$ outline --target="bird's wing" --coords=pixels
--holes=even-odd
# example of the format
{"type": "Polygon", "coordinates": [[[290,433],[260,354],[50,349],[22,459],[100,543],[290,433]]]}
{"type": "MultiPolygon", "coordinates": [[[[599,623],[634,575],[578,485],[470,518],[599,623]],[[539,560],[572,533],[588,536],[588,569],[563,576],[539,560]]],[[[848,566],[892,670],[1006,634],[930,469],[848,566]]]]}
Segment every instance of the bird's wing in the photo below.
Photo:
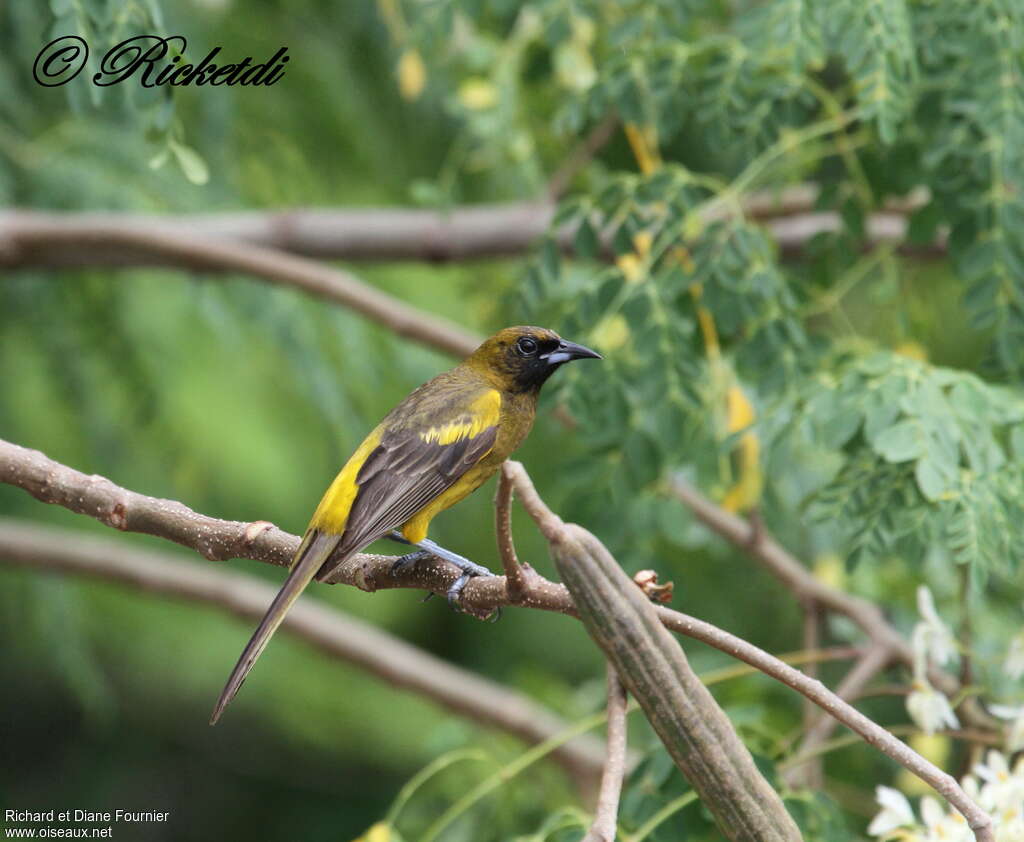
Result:
{"type": "Polygon", "coordinates": [[[324,575],[357,550],[397,528],[453,484],[495,446],[502,397],[496,390],[478,385],[447,381],[448,373],[409,395],[365,440],[327,492],[294,559],[287,580],[240,657],[214,709],[210,724],[215,723],[235,694],[293,602],[316,574],[324,575]]]}
{"type": "Polygon", "coordinates": [[[377,446],[367,455],[356,476],[357,491],[347,517],[343,539],[334,558],[361,548],[401,526],[453,484],[490,452],[496,442],[502,397],[495,389],[478,386],[470,390],[430,390],[418,397],[415,392],[405,413],[398,413],[392,423],[384,422],[377,446]]]}

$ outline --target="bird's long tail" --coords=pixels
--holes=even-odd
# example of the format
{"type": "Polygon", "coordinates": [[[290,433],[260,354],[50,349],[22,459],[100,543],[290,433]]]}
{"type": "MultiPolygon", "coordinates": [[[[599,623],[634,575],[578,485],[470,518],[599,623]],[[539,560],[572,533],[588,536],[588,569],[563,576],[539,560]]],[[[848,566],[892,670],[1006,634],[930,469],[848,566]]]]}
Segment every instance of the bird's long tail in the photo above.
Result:
{"type": "Polygon", "coordinates": [[[226,707],[234,697],[275,631],[283,621],[288,610],[337,547],[342,535],[325,533],[311,528],[306,534],[297,552],[288,576],[238,660],[215,706],[210,721],[211,725],[216,724],[226,707]]]}

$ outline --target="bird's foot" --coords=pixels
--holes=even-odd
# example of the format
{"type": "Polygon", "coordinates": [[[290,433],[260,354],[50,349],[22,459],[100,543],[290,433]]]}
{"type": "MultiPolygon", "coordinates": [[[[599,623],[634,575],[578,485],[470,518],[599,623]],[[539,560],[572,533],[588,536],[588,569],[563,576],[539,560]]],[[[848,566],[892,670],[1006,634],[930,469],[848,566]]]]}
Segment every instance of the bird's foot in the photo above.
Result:
{"type": "MultiPolygon", "coordinates": [[[[426,557],[435,556],[451,563],[458,567],[463,572],[449,588],[445,596],[453,609],[458,610],[462,592],[470,580],[475,577],[495,575],[487,568],[449,550],[428,539],[416,543],[420,550],[399,557],[392,566],[392,572],[426,557]]],[[[393,532],[389,537],[402,543],[411,543],[397,532],[393,532]]]]}
{"type": "Polygon", "coordinates": [[[423,559],[430,557],[431,553],[425,550],[419,550],[403,555],[395,559],[391,567],[392,576],[400,570],[423,559]]]}
{"type": "Polygon", "coordinates": [[[495,575],[489,569],[442,547],[427,538],[416,545],[422,549],[457,566],[462,572],[461,576],[455,580],[448,590],[446,596],[450,606],[454,609],[458,610],[462,592],[472,577],[495,575]]]}

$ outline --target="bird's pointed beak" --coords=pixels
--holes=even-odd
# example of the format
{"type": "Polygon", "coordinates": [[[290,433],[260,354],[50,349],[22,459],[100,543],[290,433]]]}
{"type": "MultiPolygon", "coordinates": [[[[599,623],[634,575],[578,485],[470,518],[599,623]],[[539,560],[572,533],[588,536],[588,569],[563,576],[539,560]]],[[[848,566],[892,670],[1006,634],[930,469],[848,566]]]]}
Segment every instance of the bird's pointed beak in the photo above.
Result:
{"type": "Polygon", "coordinates": [[[572,360],[589,358],[602,359],[600,354],[582,345],[564,340],[562,340],[556,349],[546,356],[549,365],[558,365],[572,360]]]}

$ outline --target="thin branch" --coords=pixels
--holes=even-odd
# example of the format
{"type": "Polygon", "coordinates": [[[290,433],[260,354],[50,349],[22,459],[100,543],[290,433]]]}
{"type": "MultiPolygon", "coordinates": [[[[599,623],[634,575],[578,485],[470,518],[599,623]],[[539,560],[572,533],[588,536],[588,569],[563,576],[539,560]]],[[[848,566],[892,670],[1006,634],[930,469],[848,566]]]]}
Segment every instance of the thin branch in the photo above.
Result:
{"type": "MultiPolygon", "coordinates": [[[[999,748],[1005,747],[1005,740],[999,735],[988,732],[965,730],[938,730],[931,735],[927,734],[915,725],[907,724],[890,725],[888,731],[894,736],[939,736],[962,741],[971,744],[972,748],[983,746],[999,748]]],[[[847,734],[828,741],[815,748],[815,753],[819,755],[826,754],[841,748],[857,744],[859,737],[855,734],[847,734]]],[[[796,754],[777,763],[777,768],[784,773],[792,767],[805,763],[809,758],[803,754],[796,754]]]]}
{"type": "Polygon", "coordinates": [[[866,742],[885,754],[929,784],[966,817],[979,840],[991,840],[992,836],[983,832],[990,824],[990,819],[963,791],[955,779],[915,752],[891,734],[841,699],[821,682],[782,662],[763,650],[712,625],[664,607],[659,607],[658,612],[666,628],[702,641],[743,661],[773,677],[815,702],[830,715],[855,732],[866,742]]]}
{"type": "MultiPolygon", "coordinates": [[[[817,602],[812,599],[801,600],[802,622],[802,648],[808,652],[820,648],[822,612],[817,602]]],[[[811,789],[820,789],[824,782],[823,766],[818,758],[809,762],[802,769],[803,782],[811,789]]],[[[819,716],[832,722],[836,721],[818,711],[815,705],[805,698],[803,706],[803,720],[805,729],[810,730],[819,716]]],[[[818,663],[811,662],[805,669],[807,675],[816,680],[819,676],[818,663]]],[[[758,516],[755,529],[760,533],[764,528],[763,520],[758,516]]]]}
{"type": "MultiPolygon", "coordinates": [[[[816,749],[828,740],[838,724],[837,720],[821,712],[813,718],[810,725],[806,730],[797,754],[808,758],[808,765],[794,765],[786,771],[785,778],[791,786],[812,786],[822,780],[822,769],[819,761],[821,756],[816,749]]],[[[881,647],[875,646],[864,653],[847,673],[834,691],[837,696],[845,701],[850,702],[859,697],[868,683],[892,661],[892,653],[881,647]]]]}
{"type": "MultiPolygon", "coordinates": [[[[281,563],[290,558],[299,540],[262,520],[251,524],[218,520],[197,514],[183,505],[130,492],[101,477],[89,477],[45,457],[42,453],[0,441],[0,480],[23,488],[44,502],[56,503],[120,529],[165,537],[195,549],[208,558],[224,558],[231,547],[236,556],[281,563]]],[[[971,800],[954,779],[830,691],[826,686],[750,643],[711,624],[660,605],[656,613],[668,629],[702,641],[761,670],[809,698],[868,742],[928,783],[964,815],[979,841],[992,842],[991,819],[971,800]]],[[[335,569],[328,581],[352,585],[368,592],[383,588],[412,587],[444,594],[462,571],[436,558],[392,572],[393,557],[359,554],[335,569]]],[[[576,611],[566,588],[537,575],[530,580],[526,595],[514,602],[510,601],[504,577],[474,577],[462,592],[461,608],[477,617],[487,617],[501,605],[521,605],[573,615],[576,611]]],[[[563,539],[567,525],[544,504],[521,464],[511,462],[506,472],[520,501],[550,543],[563,539]]]]}
{"type": "MultiPolygon", "coordinates": [[[[390,684],[422,696],[481,725],[506,731],[534,745],[564,731],[569,724],[522,694],[446,662],[391,635],[313,599],[299,600],[287,614],[284,628],[333,657],[352,664],[390,684]]],[[[166,594],[218,607],[248,619],[260,619],[277,591],[273,586],[253,576],[194,563],[165,552],[142,549],[116,541],[84,535],[80,532],[0,517],[0,557],[10,563],[115,581],[155,593],[166,594]]],[[[559,747],[553,755],[575,778],[595,783],[601,773],[604,751],[599,741],[584,736],[559,747]]]]}
{"type": "MultiPolygon", "coordinates": [[[[892,662],[891,653],[879,648],[871,648],[863,655],[847,673],[837,686],[835,692],[841,698],[848,701],[859,697],[868,684],[892,662]]],[[[815,723],[805,736],[802,749],[806,750],[828,739],[834,729],[836,722],[823,715],[818,717],[815,723]]]]}
{"type": "Polygon", "coordinates": [[[602,777],[594,819],[583,842],[615,842],[617,826],[618,809],[627,762],[627,697],[626,690],[610,662],[607,668],[607,757],[602,777]]]}
{"type": "MultiPolygon", "coordinates": [[[[839,646],[820,650],[806,651],[800,650],[775,656],[780,660],[794,666],[852,659],[861,655],[864,651],[863,647],[839,646]]],[[[743,665],[733,665],[702,673],[702,681],[709,686],[720,682],[758,673],[759,671],[749,666],[743,665]]]]}
{"type": "MultiPolygon", "coordinates": [[[[873,603],[830,586],[815,577],[811,571],[777,542],[762,526],[755,529],[740,517],[723,509],[681,478],[675,477],[670,484],[670,491],[686,505],[703,524],[760,563],[789,589],[799,601],[814,600],[823,608],[848,616],[868,636],[874,649],[889,651],[891,658],[913,667],[913,652],[909,643],[894,626],[890,624],[879,607],[873,603]]],[[[1001,727],[972,696],[961,701],[958,711],[964,720],[975,726],[995,730],[1001,727]]],[[[948,696],[955,696],[962,687],[954,676],[934,668],[929,670],[928,676],[933,685],[948,696]]]]}
{"type": "Polygon", "coordinates": [[[194,228],[112,215],[91,214],[75,215],[13,211],[0,214],[0,267],[83,265],[127,265],[140,262],[166,264],[195,270],[240,272],[272,283],[292,287],[352,309],[404,337],[410,338],[443,352],[464,358],[480,344],[481,338],[447,320],[419,310],[358,280],[351,273],[262,245],[214,235],[217,226],[201,222],[194,228]],[[104,262],[103,255],[113,257],[114,263],[104,262]]]}
{"type": "Polygon", "coordinates": [[[515,601],[522,598],[527,588],[526,573],[516,554],[511,528],[511,505],[513,498],[512,482],[506,462],[499,473],[495,501],[496,539],[505,574],[507,592],[510,600],[515,601]]]}
{"type": "MultiPolygon", "coordinates": [[[[741,517],[726,511],[683,480],[677,478],[672,480],[670,488],[673,494],[685,504],[704,525],[742,550],[761,564],[787,587],[801,603],[812,601],[821,607],[845,615],[856,623],[878,649],[887,650],[893,657],[912,665],[913,655],[910,645],[895,627],[888,622],[880,608],[873,603],[830,586],[820,580],[803,564],[784,548],[763,528],[753,533],[750,527],[741,517]]],[[[945,690],[951,690],[947,679],[945,690]]]]}

